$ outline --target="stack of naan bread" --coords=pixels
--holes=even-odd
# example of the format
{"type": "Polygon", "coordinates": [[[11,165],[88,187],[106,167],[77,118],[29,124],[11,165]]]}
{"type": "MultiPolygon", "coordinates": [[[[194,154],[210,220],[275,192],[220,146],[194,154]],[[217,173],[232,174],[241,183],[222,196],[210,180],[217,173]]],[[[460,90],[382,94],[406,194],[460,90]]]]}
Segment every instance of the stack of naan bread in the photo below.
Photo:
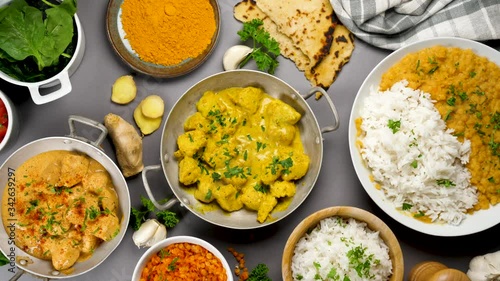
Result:
{"type": "Polygon", "coordinates": [[[263,27],[280,45],[281,54],[294,62],[299,70],[304,72],[306,77],[313,86],[319,86],[327,89],[335,80],[337,74],[349,60],[354,49],[353,36],[347,28],[338,21],[329,0],[243,0],[234,6],[234,15],[237,20],[244,22],[259,19],[263,21],[263,27]]]}

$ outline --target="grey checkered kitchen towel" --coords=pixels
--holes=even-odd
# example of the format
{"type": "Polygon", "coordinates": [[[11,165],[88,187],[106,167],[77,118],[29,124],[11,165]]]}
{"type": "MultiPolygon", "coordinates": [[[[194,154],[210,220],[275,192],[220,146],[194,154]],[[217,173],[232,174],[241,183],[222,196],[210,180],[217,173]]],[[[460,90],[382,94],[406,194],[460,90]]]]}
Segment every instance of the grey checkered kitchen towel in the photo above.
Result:
{"type": "Polygon", "coordinates": [[[445,36],[466,38],[480,41],[496,39],[500,39],[500,0],[331,0],[332,5],[340,21],[358,38],[370,44],[381,48],[394,50],[413,42],[428,38],[445,36]]]}

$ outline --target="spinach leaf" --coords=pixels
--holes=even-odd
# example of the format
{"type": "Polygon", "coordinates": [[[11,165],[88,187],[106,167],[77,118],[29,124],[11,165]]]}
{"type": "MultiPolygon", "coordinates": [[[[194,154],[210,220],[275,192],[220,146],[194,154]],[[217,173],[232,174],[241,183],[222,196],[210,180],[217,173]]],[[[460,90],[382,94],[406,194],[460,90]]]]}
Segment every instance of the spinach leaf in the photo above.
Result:
{"type": "Polygon", "coordinates": [[[6,8],[0,9],[0,70],[6,74],[18,80],[30,82],[44,80],[59,72],[67,64],[76,44],[74,33],[75,28],[73,17],[76,11],[76,0],[65,0],[58,5],[45,1],[38,5],[30,5],[24,0],[14,0],[6,8]]]}

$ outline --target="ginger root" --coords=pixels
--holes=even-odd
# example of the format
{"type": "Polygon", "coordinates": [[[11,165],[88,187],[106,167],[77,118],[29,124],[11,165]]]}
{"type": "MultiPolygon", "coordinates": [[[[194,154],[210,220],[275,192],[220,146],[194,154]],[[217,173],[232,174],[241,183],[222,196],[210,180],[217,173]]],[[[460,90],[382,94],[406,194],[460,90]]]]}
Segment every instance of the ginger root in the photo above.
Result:
{"type": "Polygon", "coordinates": [[[160,96],[154,95],[150,95],[143,99],[135,109],[133,115],[135,121],[140,130],[143,135],[148,135],[152,133],[158,129],[161,124],[164,111],[164,105],[163,101],[160,96]],[[158,116],[154,118],[148,116],[158,116]]]}
{"type": "Polygon", "coordinates": [[[137,92],[137,88],[134,80],[131,75],[125,75],[118,78],[114,83],[112,87],[112,91],[111,100],[118,104],[127,104],[131,102],[135,99],[137,92]]]}
{"type": "Polygon", "coordinates": [[[104,118],[104,124],[108,131],[114,145],[119,167],[126,178],[140,173],[144,168],[143,161],[142,139],[133,126],[118,115],[109,112],[104,118]]]}
{"type": "Polygon", "coordinates": [[[141,103],[141,109],[144,116],[155,119],[156,118],[162,117],[164,113],[164,104],[163,100],[160,96],[156,95],[148,95],[141,103]]]}

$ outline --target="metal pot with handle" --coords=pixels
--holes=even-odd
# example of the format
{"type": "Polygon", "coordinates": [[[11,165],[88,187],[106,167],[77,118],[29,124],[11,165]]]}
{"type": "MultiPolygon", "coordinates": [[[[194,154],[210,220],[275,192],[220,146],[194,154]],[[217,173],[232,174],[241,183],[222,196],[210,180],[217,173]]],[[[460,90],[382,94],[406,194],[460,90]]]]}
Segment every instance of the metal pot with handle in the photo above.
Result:
{"type": "MultiPolygon", "coordinates": [[[[76,263],[69,272],[65,273],[54,270],[51,261],[35,258],[14,245],[15,233],[15,228],[7,229],[2,225],[0,229],[0,248],[4,255],[14,263],[17,268],[16,274],[11,277],[11,281],[17,280],[23,273],[27,272],[45,279],[61,279],[73,277],[86,273],[99,265],[112,253],[122,240],[126,232],[130,215],[130,197],[126,181],[118,167],[103,151],[99,146],[106,137],[107,129],[102,124],[87,118],[79,116],[69,116],[70,135],[63,137],[49,137],[33,141],[16,150],[0,167],[0,193],[5,195],[6,188],[15,187],[16,177],[16,168],[29,159],[43,152],[58,150],[76,151],[87,155],[100,163],[107,171],[111,177],[119,202],[118,215],[120,219],[120,231],[112,240],[100,244],[89,259],[76,263]],[[75,121],[100,130],[100,134],[94,142],[82,137],[76,135],[75,121]]],[[[0,214],[4,216],[10,216],[9,212],[0,214]]],[[[15,194],[11,194],[15,201],[15,194]]]]}
{"type": "Polygon", "coordinates": [[[312,88],[306,95],[301,95],[288,84],[276,77],[263,72],[250,70],[235,70],[215,74],[204,79],[193,86],[185,93],[181,97],[176,103],[169,114],[163,129],[160,149],[161,165],[147,166],[142,173],[142,177],[147,194],[157,208],[162,209],[167,209],[179,202],[197,216],[212,224],[235,229],[250,229],[262,227],[279,221],[294,211],[308,196],[315,184],[321,168],[323,155],[323,141],[322,134],[334,131],[338,128],[339,124],[337,111],[331,99],[324,89],[317,87],[312,88]],[[296,182],[297,189],[292,201],[286,209],[281,211],[273,211],[272,215],[273,219],[258,223],[256,212],[244,209],[228,213],[219,208],[213,211],[207,212],[203,211],[202,203],[189,193],[179,181],[178,172],[179,172],[178,163],[173,154],[177,149],[177,137],[184,133],[183,123],[188,117],[196,112],[196,104],[205,91],[217,91],[233,87],[246,87],[248,86],[258,87],[271,96],[285,102],[299,112],[302,116],[298,124],[305,152],[311,160],[307,174],[296,182]],[[152,170],[162,170],[175,196],[164,204],[160,204],[155,198],[147,179],[147,173],[152,170]],[[318,92],[322,93],[324,97],[322,100],[327,102],[333,114],[333,125],[321,128],[306,100],[318,92]]]}

